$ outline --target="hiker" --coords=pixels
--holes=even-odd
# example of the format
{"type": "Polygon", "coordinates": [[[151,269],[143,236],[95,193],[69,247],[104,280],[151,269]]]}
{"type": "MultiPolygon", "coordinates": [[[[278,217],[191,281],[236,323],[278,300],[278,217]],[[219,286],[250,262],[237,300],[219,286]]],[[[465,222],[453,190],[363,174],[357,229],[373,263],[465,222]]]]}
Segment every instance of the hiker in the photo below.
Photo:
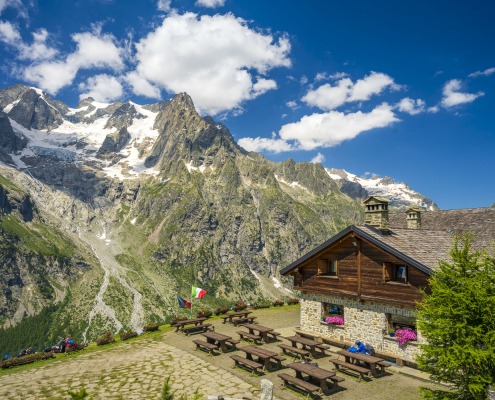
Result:
{"type": "Polygon", "coordinates": [[[64,352],[65,350],[66,343],[64,338],[62,337],[60,337],[59,343],[58,347],[59,347],[60,352],[64,352]]]}
{"type": "Polygon", "coordinates": [[[357,340],[355,342],[355,346],[352,346],[348,348],[349,353],[350,352],[357,353],[367,354],[365,346],[361,341],[357,340]]]}
{"type": "Polygon", "coordinates": [[[19,358],[25,356],[27,354],[27,350],[25,349],[26,348],[22,349],[19,353],[17,357],[19,358]]]}

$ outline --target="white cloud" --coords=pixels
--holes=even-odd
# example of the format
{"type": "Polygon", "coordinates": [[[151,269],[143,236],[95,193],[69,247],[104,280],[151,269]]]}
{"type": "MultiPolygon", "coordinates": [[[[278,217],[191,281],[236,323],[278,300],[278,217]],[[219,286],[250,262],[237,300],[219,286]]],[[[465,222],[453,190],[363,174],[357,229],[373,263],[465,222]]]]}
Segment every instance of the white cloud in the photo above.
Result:
{"type": "Polygon", "coordinates": [[[458,105],[472,102],[479,97],[484,95],[484,92],[473,93],[459,92],[462,88],[462,81],[455,79],[453,79],[445,83],[443,90],[443,97],[441,101],[441,105],[445,108],[453,107],[458,105]]]}
{"type": "Polygon", "coordinates": [[[197,0],[196,3],[197,6],[201,6],[211,8],[222,7],[225,5],[225,1],[227,0],[197,0]]]}
{"type": "Polygon", "coordinates": [[[10,45],[14,45],[20,41],[21,37],[19,32],[15,26],[9,22],[0,21],[0,41],[10,45]]]}
{"type": "Polygon", "coordinates": [[[495,73],[495,67],[491,67],[491,68],[486,69],[483,71],[477,71],[470,74],[468,76],[472,78],[482,76],[487,76],[491,75],[495,73]]]}
{"type": "Polygon", "coordinates": [[[310,163],[320,163],[324,162],[326,158],[323,154],[318,152],[316,156],[311,159],[310,163]]]}
{"type": "Polygon", "coordinates": [[[226,111],[239,108],[243,102],[258,96],[263,90],[275,88],[274,81],[268,80],[253,82],[252,70],[263,76],[273,68],[281,66],[287,67],[291,65],[288,55],[290,48],[289,40],[284,36],[276,41],[272,35],[250,29],[245,21],[230,14],[199,17],[192,13],[169,15],[158,28],[136,44],[137,73],[140,77],[161,88],[173,93],[186,91],[194,100],[195,104],[200,112],[214,115],[226,111]]]}
{"type": "Polygon", "coordinates": [[[314,80],[317,82],[324,80],[328,80],[332,79],[333,80],[345,78],[349,76],[348,73],[342,72],[337,72],[333,74],[331,74],[324,72],[321,72],[317,73],[314,80]]]}
{"type": "Polygon", "coordinates": [[[425,109],[426,103],[421,99],[416,99],[416,100],[406,97],[407,98],[403,98],[400,102],[396,104],[396,108],[401,112],[405,112],[411,115],[416,115],[425,111],[425,109]]]}
{"type": "Polygon", "coordinates": [[[300,79],[299,81],[301,85],[305,85],[308,81],[308,79],[306,75],[303,75],[300,79]]]}
{"type": "Polygon", "coordinates": [[[286,106],[294,110],[298,108],[299,107],[297,102],[295,101],[288,101],[286,104],[286,106]]]}
{"type": "Polygon", "coordinates": [[[125,78],[126,82],[131,86],[133,92],[137,95],[143,96],[154,99],[161,99],[161,94],[159,89],[151,84],[150,82],[140,76],[134,71],[127,74],[125,78]]]}
{"type": "Polygon", "coordinates": [[[309,90],[302,99],[306,104],[317,107],[323,110],[327,111],[335,109],[349,102],[369,100],[372,96],[380,94],[385,88],[389,87],[396,91],[399,87],[390,76],[382,73],[371,72],[368,76],[355,82],[348,78],[339,79],[334,85],[327,83],[314,90],[309,90]]]}
{"type": "Polygon", "coordinates": [[[123,94],[123,88],[121,83],[115,77],[105,74],[90,77],[86,82],[79,85],[79,89],[83,92],[79,96],[81,100],[88,97],[93,97],[96,101],[103,102],[109,102],[121,98],[123,94]]]}
{"type": "Polygon", "coordinates": [[[171,0],[158,0],[157,5],[157,9],[161,11],[167,12],[170,11],[171,7],[171,0]]]}
{"type": "Polygon", "coordinates": [[[399,120],[395,115],[390,105],[384,103],[378,106],[368,113],[364,113],[360,111],[346,114],[341,112],[333,111],[321,114],[316,113],[308,116],[304,116],[299,122],[292,123],[282,126],[279,133],[281,139],[285,141],[293,140],[297,142],[299,149],[308,150],[312,150],[318,147],[332,147],[337,145],[344,141],[352,139],[361,133],[375,128],[386,127],[399,120]]]}
{"type": "Polygon", "coordinates": [[[238,140],[238,144],[242,147],[248,151],[257,152],[266,151],[274,153],[284,152],[294,150],[293,146],[289,143],[284,140],[279,139],[267,138],[260,138],[262,137],[252,138],[246,137],[238,140]]]}
{"type": "Polygon", "coordinates": [[[17,11],[21,17],[27,18],[27,12],[26,7],[22,4],[22,0],[0,0],[0,16],[1,14],[5,8],[10,7],[17,9],[17,11]]]}
{"type": "Polygon", "coordinates": [[[25,79],[38,85],[52,94],[56,94],[60,89],[72,83],[79,69],[108,68],[118,72],[125,67],[122,58],[121,49],[115,44],[115,40],[113,36],[108,34],[102,34],[99,32],[84,32],[72,35],[72,40],[76,42],[77,46],[76,50],[70,54],[63,60],[47,61],[31,65],[25,69],[23,74],[25,79]]]}
{"type": "Polygon", "coordinates": [[[42,60],[49,60],[54,58],[58,52],[55,48],[49,47],[46,43],[48,37],[48,33],[45,29],[41,29],[32,34],[33,38],[33,44],[21,44],[19,48],[19,58],[25,60],[41,61],[42,60]]]}
{"type": "MultiPolygon", "coordinates": [[[[305,116],[298,122],[283,125],[279,132],[279,138],[274,135],[270,138],[243,138],[238,141],[239,145],[250,151],[266,151],[274,153],[297,150],[312,150],[319,147],[333,147],[347,140],[351,140],[363,132],[376,128],[386,127],[400,120],[395,115],[391,106],[384,102],[368,113],[358,112],[346,114],[338,111],[332,111],[325,113],[305,116]]],[[[313,160],[322,159],[318,154],[313,160]]]]}
{"type": "Polygon", "coordinates": [[[277,88],[277,84],[274,80],[261,78],[262,77],[258,77],[256,82],[253,86],[253,98],[265,93],[270,90],[273,90],[277,88]]]}

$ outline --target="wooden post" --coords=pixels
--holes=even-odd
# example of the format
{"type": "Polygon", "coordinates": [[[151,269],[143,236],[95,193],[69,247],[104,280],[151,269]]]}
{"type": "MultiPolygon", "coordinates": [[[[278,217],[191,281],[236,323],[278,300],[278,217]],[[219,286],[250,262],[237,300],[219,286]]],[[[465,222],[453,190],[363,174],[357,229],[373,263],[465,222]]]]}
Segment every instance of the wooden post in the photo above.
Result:
{"type": "Polygon", "coordinates": [[[355,238],[355,239],[357,243],[357,263],[358,285],[358,297],[362,296],[361,295],[361,240],[356,237],[355,238]]]}

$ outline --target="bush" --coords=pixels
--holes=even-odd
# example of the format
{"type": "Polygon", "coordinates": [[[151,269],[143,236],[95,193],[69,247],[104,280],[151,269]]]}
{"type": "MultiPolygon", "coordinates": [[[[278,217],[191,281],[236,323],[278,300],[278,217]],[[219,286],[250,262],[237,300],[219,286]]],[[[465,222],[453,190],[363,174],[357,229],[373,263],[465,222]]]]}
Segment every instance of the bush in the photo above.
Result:
{"type": "Polygon", "coordinates": [[[1,368],[5,369],[6,368],[11,368],[17,366],[26,364],[41,360],[44,360],[55,357],[51,351],[47,353],[38,353],[27,355],[20,357],[11,358],[1,363],[1,368]]]}
{"type": "Polygon", "coordinates": [[[204,310],[200,310],[197,314],[197,318],[208,318],[213,315],[211,311],[204,310]]]}
{"type": "Polygon", "coordinates": [[[297,298],[289,298],[291,299],[287,300],[287,304],[290,305],[295,304],[299,304],[300,302],[301,301],[297,298]]]}
{"type": "Polygon", "coordinates": [[[271,306],[271,303],[265,300],[262,300],[254,304],[253,308],[255,309],[268,308],[271,306]]]}
{"type": "Polygon", "coordinates": [[[273,301],[273,306],[283,306],[284,304],[284,302],[280,300],[276,299],[278,300],[273,301]]]}
{"type": "Polygon", "coordinates": [[[234,311],[241,311],[247,308],[247,304],[245,303],[246,302],[240,301],[236,303],[233,308],[234,311]]]}

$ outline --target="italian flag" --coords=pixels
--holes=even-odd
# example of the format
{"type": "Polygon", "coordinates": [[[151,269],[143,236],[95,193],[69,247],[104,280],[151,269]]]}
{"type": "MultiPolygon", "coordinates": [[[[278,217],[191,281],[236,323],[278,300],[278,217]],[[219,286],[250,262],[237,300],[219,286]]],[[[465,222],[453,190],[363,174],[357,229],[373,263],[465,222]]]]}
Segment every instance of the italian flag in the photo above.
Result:
{"type": "Polygon", "coordinates": [[[202,289],[203,288],[195,287],[193,285],[192,289],[192,293],[191,295],[192,297],[202,299],[206,294],[207,293],[206,290],[202,289]]]}

